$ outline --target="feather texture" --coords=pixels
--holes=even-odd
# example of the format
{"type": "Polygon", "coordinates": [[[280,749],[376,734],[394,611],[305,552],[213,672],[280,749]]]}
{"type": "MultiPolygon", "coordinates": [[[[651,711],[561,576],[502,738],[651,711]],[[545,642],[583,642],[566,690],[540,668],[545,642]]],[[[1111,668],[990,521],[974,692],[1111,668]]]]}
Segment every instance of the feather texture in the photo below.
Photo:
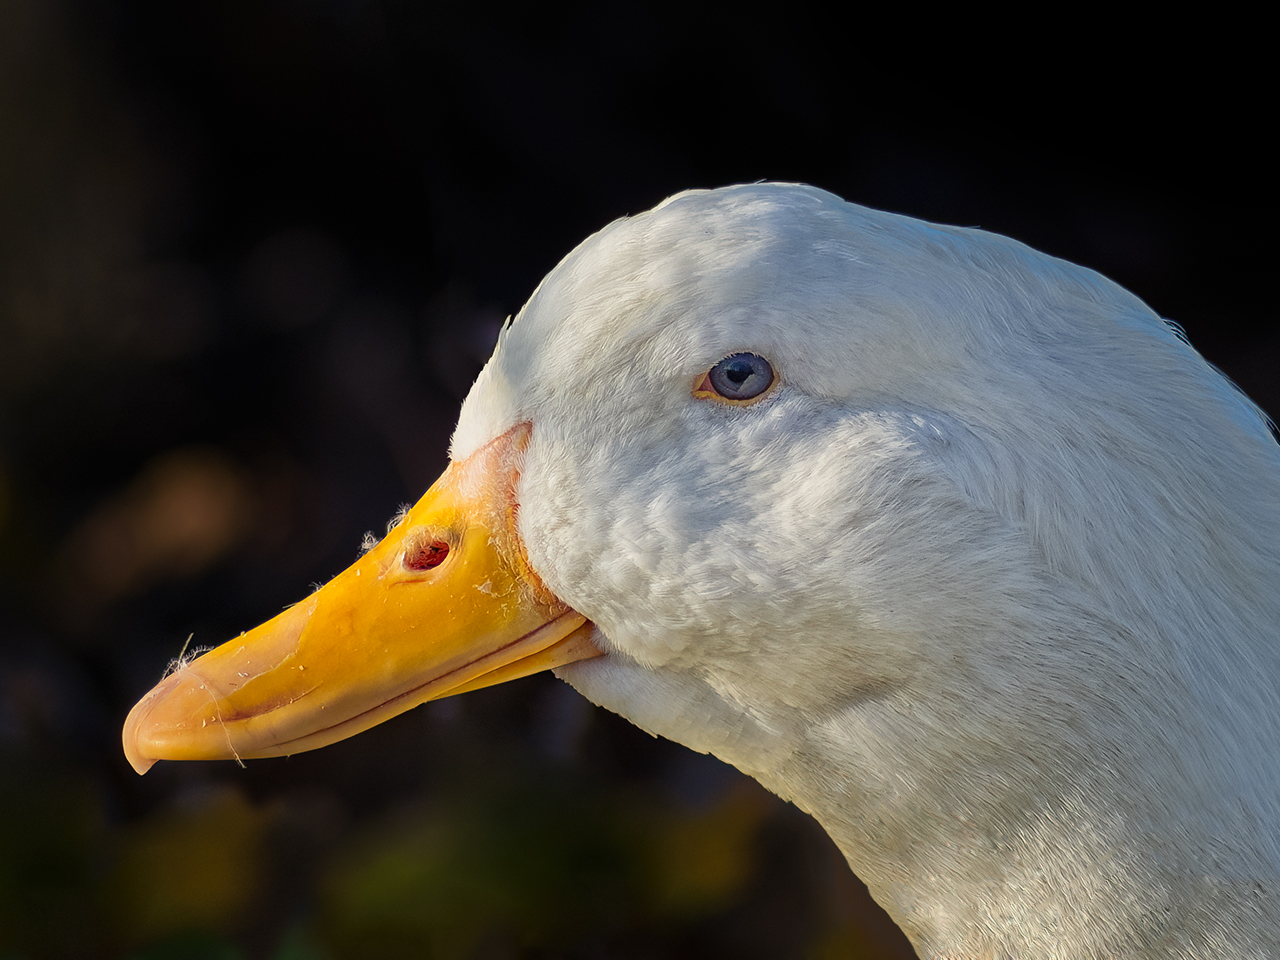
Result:
{"type": "Polygon", "coordinates": [[[1280,949],[1280,454],[1264,415],[1139,300],[1104,277],[999,236],[870,211],[808,186],[762,184],[684,193],[592,236],[556,266],[509,328],[465,403],[452,446],[459,460],[521,421],[534,425],[519,488],[519,527],[533,568],[559,597],[592,620],[606,656],[557,671],[589,698],[653,732],[725,759],[816,816],[924,957],[1270,957],[1280,949]],[[733,406],[691,396],[697,378],[735,351],[767,357],[780,383],[756,404],[733,406]]]}

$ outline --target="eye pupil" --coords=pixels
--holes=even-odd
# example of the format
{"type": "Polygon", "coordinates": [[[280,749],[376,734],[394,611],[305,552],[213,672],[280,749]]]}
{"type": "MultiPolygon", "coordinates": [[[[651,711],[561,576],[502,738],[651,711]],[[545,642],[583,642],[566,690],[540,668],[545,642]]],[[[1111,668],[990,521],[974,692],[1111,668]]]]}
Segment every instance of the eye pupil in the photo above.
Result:
{"type": "Polygon", "coordinates": [[[716,393],[727,399],[740,401],[753,399],[762,394],[771,386],[775,378],[774,371],[766,359],[758,355],[744,352],[731,355],[723,359],[709,371],[709,381],[716,393]]]}

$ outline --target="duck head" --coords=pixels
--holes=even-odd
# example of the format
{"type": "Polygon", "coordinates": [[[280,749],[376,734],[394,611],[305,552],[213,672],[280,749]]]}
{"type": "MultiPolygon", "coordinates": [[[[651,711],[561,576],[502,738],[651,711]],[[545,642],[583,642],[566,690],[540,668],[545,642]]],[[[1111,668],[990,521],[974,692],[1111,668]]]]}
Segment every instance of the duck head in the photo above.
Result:
{"type": "Polygon", "coordinates": [[[1210,940],[1235,922],[1202,865],[1223,863],[1222,876],[1276,876],[1280,715],[1273,676],[1279,675],[1280,455],[1261,414],[1140,300],[1104,278],[1001,237],[870,211],[808,186],[759,184],[682,194],[592,236],[557,265],[508,328],[463,405],[445,476],[354,566],[276,619],[179,668],[136,706],[124,729],[125,751],[140,773],[157,760],[286,755],[344,738],[426,700],[551,668],[587,696],[653,732],[723,758],[814,814],[921,951],[1039,956],[1124,954],[1194,902],[1221,906],[1210,940]]]}
{"type": "MultiPolygon", "coordinates": [[[[886,541],[876,524],[907,532],[909,521],[884,509],[908,484],[919,449],[944,446],[936,425],[888,401],[929,387],[928,367],[961,368],[962,349],[921,329],[925,315],[899,308],[900,290],[921,278],[883,272],[896,253],[874,222],[851,236],[848,203],[811,188],[770,185],[681,195],[647,214],[615,223],[581,245],[551,273],[507,330],[464,405],[447,472],[374,548],[325,587],[262,626],[177,669],[139,703],[125,724],[125,753],[140,772],[157,759],[247,758],[290,754],[342,739],[428,699],[595,657],[617,661],[607,670],[565,675],[646,727],[708,751],[744,739],[751,750],[735,760],[754,773],[795,746],[782,733],[859,695],[883,695],[917,670],[906,627],[874,610],[870,567],[886,541]],[[647,689],[651,670],[668,679],[655,699],[647,689]],[[615,690],[594,690],[596,676],[615,690]]],[[[925,237],[935,227],[878,214],[925,237]]]]}

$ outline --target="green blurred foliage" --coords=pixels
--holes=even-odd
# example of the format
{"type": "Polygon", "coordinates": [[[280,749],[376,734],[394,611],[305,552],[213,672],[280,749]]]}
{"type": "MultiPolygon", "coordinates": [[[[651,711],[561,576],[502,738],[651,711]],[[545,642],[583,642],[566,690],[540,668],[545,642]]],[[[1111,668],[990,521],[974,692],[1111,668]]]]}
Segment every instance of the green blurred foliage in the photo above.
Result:
{"type": "Polygon", "coordinates": [[[273,960],[530,957],[678,957],[731,949],[736,956],[869,956],[837,900],[822,897],[823,879],[843,866],[834,850],[823,851],[821,834],[746,778],[732,777],[714,796],[693,804],[647,786],[619,793],[597,778],[565,770],[557,777],[508,757],[488,775],[461,777],[409,803],[329,832],[313,832],[301,857],[291,830],[310,816],[305,799],[252,802],[235,786],[204,787],[182,794],[145,819],[111,826],[100,789],[68,770],[61,777],[30,769],[0,789],[0,957],[34,960],[97,957],[167,960],[264,957],[273,960]],[[794,845],[798,829],[803,844],[820,853],[794,903],[771,903],[769,871],[779,865],[766,834],[780,831],[794,845]]]}
{"type": "Polygon", "coordinates": [[[84,776],[68,771],[58,776],[7,756],[0,786],[0,956],[94,957],[102,944],[103,922],[112,916],[102,899],[105,889],[101,881],[111,859],[111,841],[97,785],[84,776]]]}

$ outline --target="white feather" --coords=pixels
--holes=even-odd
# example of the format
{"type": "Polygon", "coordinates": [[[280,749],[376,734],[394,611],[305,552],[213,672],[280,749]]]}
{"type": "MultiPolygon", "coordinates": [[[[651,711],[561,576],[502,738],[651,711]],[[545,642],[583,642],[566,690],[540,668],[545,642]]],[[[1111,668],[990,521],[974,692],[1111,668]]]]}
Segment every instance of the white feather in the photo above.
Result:
{"type": "Polygon", "coordinates": [[[534,424],[520,490],[520,529],[534,569],[561,598],[594,621],[607,656],[558,671],[585,695],[653,732],[724,758],[816,816],[924,957],[1271,957],[1280,950],[1280,454],[1264,416],[1137,298],[1099,275],[998,236],[870,211],[808,186],[763,184],[684,194],[589,237],[546,278],[501,341],[465,403],[452,448],[458,460],[520,421],[534,424]],[[761,403],[733,407],[691,395],[698,376],[739,350],[766,356],[781,382],[761,403]]]}

